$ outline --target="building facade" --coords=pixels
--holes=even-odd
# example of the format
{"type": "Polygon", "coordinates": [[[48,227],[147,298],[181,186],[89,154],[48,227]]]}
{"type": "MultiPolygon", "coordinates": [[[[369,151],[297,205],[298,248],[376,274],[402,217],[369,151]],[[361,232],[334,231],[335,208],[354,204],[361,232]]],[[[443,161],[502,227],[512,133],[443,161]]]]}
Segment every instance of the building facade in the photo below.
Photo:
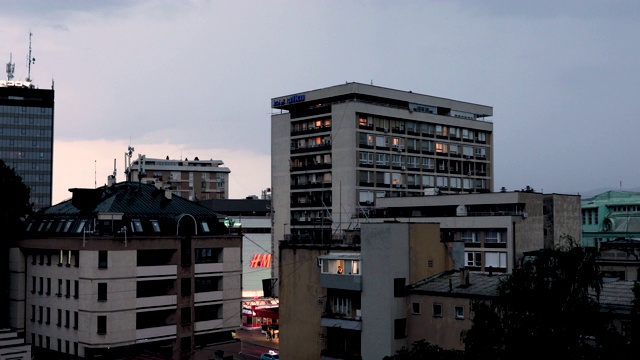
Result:
{"type": "Polygon", "coordinates": [[[94,189],[72,189],[72,198],[35,214],[27,220],[27,235],[11,253],[11,327],[24,334],[34,348],[34,354],[50,358],[73,356],[85,358],[115,358],[144,355],[150,358],[190,359],[198,352],[219,350],[231,354],[240,350],[231,333],[240,326],[242,269],[241,264],[242,242],[240,237],[228,233],[213,211],[156,186],[134,182],[123,182],[94,189]]]}
{"type": "MultiPolygon", "coordinates": [[[[493,124],[489,121],[493,111],[492,107],[358,83],[347,83],[331,87],[278,97],[271,99],[272,169],[272,184],[274,207],[274,239],[282,239],[288,234],[308,242],[329,242],[342,236],[343,231],[353,227],[353,216],[374,206],[379,198],[422,196],[426,192],[457,193],[490,192],[493,188],[493,124]]],[[[274,271],[278,269],[276,257],[274,271]]]]}
{"type": "Polygon", "coordinates": [[[53,142],[54,130],[54,89],[37,89],[32,83],[25,81],[12,81],[0,80],[0,158],[9,166],[15,169],[16,173],[21,176],[23,181],[31,190],[30,199],[35,211],[52,205],[53,142]]]}
{"type": "MultiPolygon", "coordinates": [[[[224,216],[224,220],[230,233],[242,236],[243,247],[242,260],[243,273],[242,288],[242,298],[264,297],[265,293],[263,286],[263,280],[271,278],[271,265],[273,250],[272,248],[271,200],[249,197],[245,199],[215,199],[198,201],[204,206],[224,216]]],[[[272,296],[267,293],[267,297],[272,296]]]]}
{"type": "Polygon", "coordinates": [[[582,245],[586,247],[593,247],[600,248],[601,243],[621,238],[640,238],[640,193],[636,192],[611,190],[590,198],[583,199],[581,203],[582,211],[582,245]]]}
{"type": "Polygon", "coordinates": [[[452,241],[464,244],[464,265],[471,271],[505,273],[510,273],[515,268],[525,252],[546,248],[551,249],[564,246],[579,246],[581,233],[580,220],[580,197],[576,195],[544,194],[528,191],[491,193],[429,196],[405,198],[389,198],[379,199],[376,208],[370,210],[366,217],[361,215],[359,222],[381,222],[390,220],[404,222],[432,222],[439,223],[444,241],[452,241]]]}
{"type": "Polygon", "coordinates": [[[452,254],[463,248],[456,249],[454,244],[441,242],[439,226],[435,224],[380,223],[363,225],[362,230],[348,233],[346,242],[342,244],[302,244],[285,240],[281,245],[280,314],[280,353],[283,358],[310,359],[376,359],[393,354],[403,346],[411,346],[407,343],[406,286],[425,278],[457,266],[452,254]]]}
{"type": "MultiPolygon", "coordinates": [[[[145,182],[152,180],[157,180],[169,187],[173,194],[193,201],[213,199],[227,199],[229,194],[229,177],[230,171],[227,167],[223,167],[224,163],[219,160],[199,160],[197,157],[190,161],[188,159],[178,160],[148,158],[144,155],[139,155],[138,159],[127,165],[125,171],[128,181],[136,181],[141,180],[145,182]]],[[[128,160],[125,153],[125,163],[128,160]]]]}

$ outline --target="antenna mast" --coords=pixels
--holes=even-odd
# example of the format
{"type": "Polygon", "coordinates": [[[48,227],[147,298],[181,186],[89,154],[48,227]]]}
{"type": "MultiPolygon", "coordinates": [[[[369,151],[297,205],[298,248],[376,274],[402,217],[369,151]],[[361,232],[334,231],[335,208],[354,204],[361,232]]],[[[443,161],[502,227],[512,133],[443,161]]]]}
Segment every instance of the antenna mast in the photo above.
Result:
{"type": "Polygon", "coordinates": [[[15,65],[16,64],[12,63],[12,53],[10,53],[10,61],[6,65],[7,80],[10,81],[14,78],[14,76],[13,74],[15,69],[15,65]]]}
{"type": "Polygon", "coordinates": [[[28,75],[26,79],[26,81],[30,82],[32,81],[30,73],[31,73],[31,66],[34,62],[35,64],[35,58],[32,57],[32,49],[31,42],[32,34],[30,31],[29,38],[29,51],[27,59],[28,71],[28,75]]]}

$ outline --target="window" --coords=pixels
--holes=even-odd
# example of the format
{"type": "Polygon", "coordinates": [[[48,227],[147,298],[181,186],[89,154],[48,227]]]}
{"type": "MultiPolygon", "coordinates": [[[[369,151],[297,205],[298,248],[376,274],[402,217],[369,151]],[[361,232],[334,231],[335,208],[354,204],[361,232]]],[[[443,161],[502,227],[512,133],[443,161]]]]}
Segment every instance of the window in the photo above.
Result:
{"type": "Polygon", "coordinates": [[[395,278],[394,281],[394,297],[404,297],[406,296],[405,289],[405,283],[406,279],[404,278],[395,278]]]}
{"type": "Polygon", "coordinates": [[[455,318],[458,319],[464,319],[464,307],[462,306],[455,306],[455,318]]]}
{"type": "Polygon", "coordinates": [[[61,309],[57,309],[57,324],[56,324],[59,328],[62,324],[62,311],[61,309]]]}
{"type": "Polygon", "coordinates": [[[185,353],[189,353],[191,350],[191,337],[189,336],[185,336],[187,337],[182,337],[180,340],[180,346],[181,352],[185,353]]]}
{"type": "Polygon", "coordinates": [[[506,268],[507,253],[505,252],[486,252],[485,255],[485,268],[491,267],[496,268],[502,268],[502,269],[506,268]]]}
{"type": "Polygon", "coordinates": [[[461,240],[464,242],[476,242],[479,240],[477,240],[475,231],[467,230],[463,230],[461,233],[461,240]]]}
{"type": "Polygon", "coordinates": [[[181,324],[183,325],[192,323],[191,322],[191,308],[189,307],[184,307],[186,308],[181,308],[181,324]]]}
{"type": "Polygon", "coordinates": [[[70,297],[71,291],[71,284],[70,280],[66,280],[66,292],[65,297],[68,298],[70,297]]]}
{"type": "Polygon", "coordinates": [[[49,308],[48,306],[46,309],[46,319],[45,323],[48,324],[50,324],[51,310],[50,306],[49,308]]]}
{"type": "Polygon", "coordinates": [[[98,301],[107,301],[107,283],[98,283],[98,301]]]}
{"type": "Polygon", "coordinates": [[[433,303],[432,307],[432,311],[433,317],[442,317],[443,313],[442,304],[440,303],[433,303]]]}
{"type": "Polygon", "coordinates": [[[74,282],[74,298],[77,299],[79,298],[79,282],[80,281],[76,280],[74,282]]]}
{"type": "Polygon", "coordinates": [[[183,296],[191,294],[191,278],[182,278],[181,281],[181,295],[183,295],[183,296]]]}
{"type": "Polygon", "coordinates": [[[58,279],[58,291],[56,295],[59,297],[62,296],[62,279],[58,279]]]}
{"type": "Polygon", "coordinates": [[[204,233],[206,233],[210,232],[210,229],[208,223],[206,221],[202,221],[201,224],[202,229],[204,233]]]}
{"type": "Polygon", "coordinates": [[[505,243],[506,241],[506,232],[493,229],[490,229],[485,232],[485,242],[490,243],[505,243]]]}
{"type": "Polygon", "coordinates": [[[70,312],[69,310],[65,310],[65,327],[68,328],[69,328],[70,324],[70,312]]]}
{"type": "Polygon", "coordinates": [[[46,295],[50,295],[51,293],[51,278],[47,278],[47,288],[46,295]]]}
{"type": "Polygon", "coordinates": [[[43,310],[43,306],[39,306],[38,311],[39,311],[38,314],[38,323],[42,323],[43,321],[43,315],[44,311],[43,310]]]}
{"type": "Polygon", "coordinates": [[[39,289],[38,294],[42,295],[44,291],[44,281],[43,277],[39,277],[39,289]]]}
{"type": "Polygon", "coordinates": [[[98,267],[101,268],[107,268],[108,266],[108,252],[106,251],[99,251],[98,254],[98,267]]]}
{"type": "Polygon", "coordinates": [[[418,302],[412,302],[412,314],[420,314],[421,312],[421,304],[418,302]]]}
{"type": "Polygon", "coordinates": [[[138,219],[134,219],[132,220],[131,221],[131,226],[132,232],[136,233],[136,232],[140,233],[143,232],[143,229],[141,221],[138,219]]]}
{"type": "Polygon", "coordinates": [[[394,322],[394,338],[397,339],[401,339],[406,337],[406,318],[401,318],[403,319],[395,319],[394,322]]]}
{"type": "Polygon", "coordinates": [[[157,220],[151,220],[151,224],[154,231],[154,232],[158,233],[160,232],[160,228],[159,223],[157,220]]]}
{"type": "Polygon", "coordinates": [[[467,260],[466,262],[466,266],[473,267],[480,267],[482,263],[482,253],[480,252],[465,252],[467,260]]]}
{"type": "MultiPolygon", "coordinates": [[[[32,287],[31,292],[33,295],[36,291],[36,277],[34,276],[32,276],[32,287]]],[[[35,256],[34,257],[35,259],[35,256]]]]}
{"type": "Polygon", "coordinates": [[[73,329],[78,329],[78,312],[76,311],[74,311],[74,324],[73,329]]]}
{"type": "Polygon", "coordinates": [[[107,332],[107,317],[105,316],[98,316],[97,319],[97,333],[100,334],[106,334],[107,332]]]}

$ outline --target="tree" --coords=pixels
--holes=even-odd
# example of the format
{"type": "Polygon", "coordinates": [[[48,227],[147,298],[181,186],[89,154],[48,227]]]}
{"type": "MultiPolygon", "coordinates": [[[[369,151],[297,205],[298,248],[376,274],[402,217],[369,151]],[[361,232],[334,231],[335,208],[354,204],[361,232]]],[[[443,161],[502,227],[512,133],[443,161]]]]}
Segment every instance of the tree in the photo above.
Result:
{"type": "Polygon", "coordinates": [[[0,270],[0,286],[3,290],[0,300],[0,309],[4,309],[0,313],[0,326],[6,327],[8,324],[8,317],[9,261],[9,248],[15,245],[20,238],[22,238],[24,232],[23,225],[23,218],[31,212],[32,206],[29,202],[30,196],[30,188],[24,184],[21,177],[15,173],[14,169],[6,165],[4,161],[0,159],[0,231],[2,231],[2,241],[0,247],[0,264],[2,264],[0,270]]]}
{"type": "Polygon", "coordinates": [[[438,346],[430,344],[424,340],[418,340],[420,341],[415,341],[410,349],[404,348],[397,350],[393,356],[385,356],[382,360],[459,360],[463,359],[463,352],[455,350],[445,350],[438,346]]]}
{"type": "Polygon", "coordinates": [[[499,285],[497,299],[490,304],[477,308],[472,327],[465,337],[466,354],[471,358],[509,359],[526,357],[536,358],[549,357],[569,359],[585,359],[595,355],[598,348],[598,341],[611,333],[609,328],[600,315],[597,301],[602,285],[602,276],[596,263],[597,253],[581,247],[574,247],[567,250],[542,250],[524,258],[521,265],[511,275],[499,285]]]}

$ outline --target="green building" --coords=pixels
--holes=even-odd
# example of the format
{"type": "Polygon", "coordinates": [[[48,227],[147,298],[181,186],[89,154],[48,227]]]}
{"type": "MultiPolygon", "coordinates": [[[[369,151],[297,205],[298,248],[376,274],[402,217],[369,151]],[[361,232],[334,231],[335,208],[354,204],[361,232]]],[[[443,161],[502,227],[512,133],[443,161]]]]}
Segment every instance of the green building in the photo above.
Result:
{"type": "Polygon", "coordinates": [[[610,241],[619,237],[630,238],[640,238],[640,192],[622,191],[611,190],[590,198],[583,199],[581,202],[582,220],[582,246],[595,247],[599,248],[602,242],[610,241]]]}

